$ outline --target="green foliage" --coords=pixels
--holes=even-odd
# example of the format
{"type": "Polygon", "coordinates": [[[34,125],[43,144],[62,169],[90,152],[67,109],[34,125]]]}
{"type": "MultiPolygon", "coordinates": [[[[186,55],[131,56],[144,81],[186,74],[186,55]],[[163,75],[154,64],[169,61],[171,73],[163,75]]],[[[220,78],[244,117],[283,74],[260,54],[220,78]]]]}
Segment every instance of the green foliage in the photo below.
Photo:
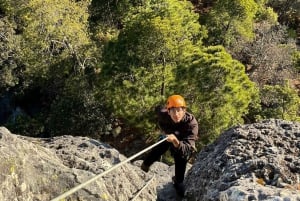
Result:
{"type": "Polygon", "coordinates": [[[91,4],[89,8],[90,14],[90,28],[95,31],[99,28],[105,28],[109,27],[118,29],[117,28],[120,26],[123,19],[127,14],[131,8],[138,5],[142,3],[142,0],[92,0],[91,4]]]}
{"type": "Polygon", "coordinates": [[[158,1],[149,1],[149,6],[140,7],[133,9],[128,15],[124,22],[124,28],[120,33],[116,42],[112,42],[108,47],[104,55],[106,62],[110,62],[110,71],[116,70],[125,72],[132,66],[140,66],[147,67],[156,64],[161,65],[171,61],[176,63],[176,59],[188,50],[192,48],[195,43],[199,43],[206,32],[200,30],[201,28],[197,22],[198,16],[190,10],[192,9],[191,4],[184,2],[180,2],[172,0],[168,0],[164,2],[158,1]]]}
{"type": "Polygon", "coordinates": [[[257,5],[254,0],[225,0],[223,1],[217,1],[208,15],[205,19],[206,19],[205,23],[208,27],[210,40],[210,44],[217,44],[228,45],[232,42],[233,38],[237,35],[246,38],[253,38],[253,24],[255,15],[257,11],[257,5]]]}
{"type": "MultiPolygon", "coordinates": [[[[39,104],[39,113],[33,115],[23,114],[10,119],[8,127],[18,133],[37,136],[45,131],[53,135],[71,134],[76,135],[88,134],[99,138],[110,116],[119,118],[131,129],[138,128],[149,133],[155,131],[153,108],[157,105],[163,103],[168,95],[175,93],[182,94],[187,100],[189,108],[196,116],[200,124],[200,133],[203,143],[210,143],[224,130],[243,121],[246,117],[254,121],[258,118],[283,118],[291,120],[299,120],[299,100],[294,91],[287,87],[267,86],[261,92],[263,108],[259,109],[259,95],[255,86],[245,74],[245,67],[233,58],[220,46],[203,48],[202,41],[209,33],[208,44],[222,44],[227,48],[236,47],[230,50],[234,57],[249,65],[254,74],[265,80],[266,76],[273,78],[268,80],[276,83],[280,76],[286,79],[287,73],[292,74],[289,53],[295,50],[285,45],[286,38],[273,38],[268,36],[277,36],[272,32],[258,31],[254,43],[246,43],[253,38],[253,24],[264,19],[273,25],[278,17],[266,3],[277,9],[290,2],[296,5],[296,1],[279,2],[267,0],[233,0],[213,1],[206,15],[200,17],[208,32],[199,23],[199,16],[193,12],[194,8],[189,1],[165,0],[0,0],[0,95],[10,89],[18,97],[24,97],[37,89],[36,100],[30,105],[39,104]],[[275,48],[271,41],[279,41],[275,48]],[[282,47],[279,52],[277,46],[282,47]],[[279,69],[282,74],[274,70],[279,69]],[[267,67],[269,71],[265,73],[267,67]]],[[[294,55],[293,64],[299,73],[299,50],[294,55]]],[[[293,14],[281,10],[281,16],[292,19],[293,14]]],[[[286,10],[294,12],[295,8],[286,10]]]]}
{"type": "Polygon", "coordinates": [[[263,89],[262,89],[260,93],[261,95],[261,99],[263,107],[262,108],[261,114],[263,119],[274,118],[287,120],[294,121],[300,121],[300,99],[296,91],[288,86],[289,85],[281,86],[277,85],[273,86],[265,85],[263,89]]]}
{"type": "Polygon", "coordinates": [[[124,19],[128,14],[132,8],[139,6],[143,4],[143,0],[92,0],[91,4],[89,7],[89,11],[90,15],[89,20],[89,27],[93,38],[99,47],[101,48],[108,42],[119,35],[119,30],[123,28],[123,23],[124,19]]]}
{"type": "Polygon", "coordinates": [[[12,18],[17,16],[16,15],[18,11],[18,10],[22,5],[23,4],[28,1],[26,0],[21,0],[17,1],[13,0],[0,0],[0,11],[4,13],[6,17],[7,16],[8,16],[12,18]]]}
{"type": "Polygon", "coordinates": [[[43,117],[42,116],[32,117],[24,113],[19,113],[21,114],[14,115],[13,114],[5,125],[6,127],[14,133],[22,134],[22,135],[34,137],[39,137],[41,133],[43,133],[45,128],[44,126],[44,122],[42,121],[43,117]]]}
{"type": "Polygon", "coordinates": [[[258,99],[258,92],[254,83],[250,81],[244,70],[244,66],[233,58],[220,46],[204,48],[202,52],[196,52],[187,58],[180,68],[181,69],[177,74],[177,82],[180,83],[179,86],[190,104],[189,108],[193,111],[199,121],[200,131],[204,144],[211,142],[217,138],[220,133],[226,129],[239,123],[243,123],[243,115],[247,114],[249,107],[257,107],[258,99]]]}
{"type": "Polygon", "coordinates": [[[91,42],[88,35],[88,11],[89,1],[81,1],[77,2],[68,0],[43,1],[45,0],[26,0],[22,6],[18,8],[14,8],[17,12],[17,17],[22,20],[23,24],[22,33],[22,61],[26,67],[26,72],[29,77],[41,78],[46,77],[50,66],[63,60],[69,59],[67,66],[73,66],[73,69],[76,73],[81,72],[86,68],[91,60],[93,49],[91,42]]]}
{"type": "Polygon", "coordinates": [[[5,18],[0,18],[0,69],[0,96],[4,93],[2,92],[8,91],[10,88],[15,86],[19,81],[19,79],[18,74],[20,70],[18,67],[18,56],[20,52],[19,46],[20,44],[20,39],[15,33],[14,29],[16,25],[10,21],[7,17],[3,17],[5,18]]]}
{"type": "Polygon", "coordinates": [[[253,26],[256,20],[268,20],[274,23],[277,18],[276,14],[269,8],[265,6],[266,2],[262,0],[258,1],[252,0],[224,0],[222,1],[216,1],[211,10],[204,16],[202,20],[207,27],[209,32],[209,36],[208,43],[214,45],[223,45],[227,47],[237,39],[243,38],[243,39],[248,41],[253,39],[254,35],[254,28],[253,26]]]}
{"type": "Polygon", "coordinates": [[[293,60],[293,64],[298,73],[300,73],[300,51],[295,51],[293,55],[293,59],[291,60],[293,60]]]}
{"type": "Polygon", "coordinates": [[[277,24],[278,15],[277,14],[273,9],[273,8],[268,6],[268,4],[269,0],[256,0],[255,2],[257,3],[258,9],[256,15],[256,20],[259,21],[266,21],[271,24],[277,24]]]}
{"type": "Polygon", "coordinates": [[[184,1],[166,0],[164,1],[150,1],[144,6],[132,10],[124,22],[124,28],[120,33],[117,39],[109,44],[104,51],[105,64],[101,74],[100,83],[105,86],[105,90],[100,92],[105,94],[106,100],[104,100],[113,110],[117,116],[124,119],[133,126],[142,128],[146,130],[153,130],[153,123],[150,122],[153,118],[153,107],[166,98],[165,94],[172,92],[172,87],[177,83],[174,83],[174,72],[176,69],[176,63],[186,54],[196,48],[195,45],[200,45],[200,40],[206,32],[201,32],[201,28],[197,21],[198,17],[192,10],[191,3],[184,1]]]}
{"type": "Polygon", "coordinates": [[[52,104],[50,111],[49,117],[46,124],[49,132],[52,136],[68,134],[77,135],[81,135],[83,134],[95,137],[99,137],[105,125],[105,120],[103,103],[96,100],[94,94],[95,93],[93,89],[89,84],[88,79],[84,76],[76,76],[78,77],[71,78],[66,81],[63,91],[56,99],[52,104]]]}
{"type": "Polygon", "coordinates": [[[93,132],[97,133],[100,129],[98,125],[104,123],[100,121],[95,121],[102,118],[102,113],[99,112],[98,104],[93,100],[93,96],[88,84],[80,86],[87,88],[81,88],[83,94],[75,95],[77,84],[81,82],[91,82],[94,78],[95,63],[102,51],[96,49],[93,43],[89,37],[88,26],[88,9],[90,1],[57,0],[53,1],[47,0],[24,0],[16,1],[8,0],[0,3],[1,9],[9,18],[17,20],[15,27],[2,20],[6,24],[3,27],[7,34],[6,38],[10,40],[3,41],[5,48],[11,48],[6,50],[8,56],[2,60],[11,66],[3,66],[3,70],[1,76],[5,74],[5,82],[2,87],[13,86],[18,80],[18,76],[22,76],[22,82],[16,87],[24,89],[18,92],[17,96],[21,97],[23,93],[39,88],[41,97],[37,101],[44,99],[48,105],[43,105],[43,109],[41,113],[42,118],[35,116],[23,116],[9,123],[17,132],[22,128],[25,135],[30,130],[33,125],[44,124],[46,129],[35,129],[37,132],[31,132],[32,135],[37,135],[36,133],[45,131],[54,134],[62,134],[63,131],[75,131],[72,133],[84,132],[89,134],[93,132]],[[13,38],[8,34],[16,30],[18,31],[18,35],[13,38]],[[18,47],[23,51],[18,51],[17,58],[13,57],[18,47]],[[50,106],[51,105],[50,115],[48,121],[46,119],[50,106]],[[17,75],[12,74],[21,67],[21,71],[17,71],[17,75]],[[90,77],[85,79],[84,74],[90,77]],[[76,108],[69,108],[74,105],[76,108]],[[85,113],[89,116],[81,115],[85,113]],[[88,129],[83,129],[85,125],[88,129]],[[69,122],[73,122],[72,126],[69,122]]]}

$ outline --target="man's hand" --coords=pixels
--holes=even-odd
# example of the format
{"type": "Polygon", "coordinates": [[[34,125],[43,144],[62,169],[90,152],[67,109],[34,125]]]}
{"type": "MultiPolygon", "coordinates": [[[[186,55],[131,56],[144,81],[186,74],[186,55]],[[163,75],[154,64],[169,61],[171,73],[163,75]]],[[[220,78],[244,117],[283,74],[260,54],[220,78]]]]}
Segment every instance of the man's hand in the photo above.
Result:
{"type": "Polygon", "coordinates": [[[177,148],[179,147],[179,141],[175,135],[174,134],[170,134],[168,135],[167,136],[167,140],[166,138],[167,141],[172,143],[176,149],[177,148]]]}

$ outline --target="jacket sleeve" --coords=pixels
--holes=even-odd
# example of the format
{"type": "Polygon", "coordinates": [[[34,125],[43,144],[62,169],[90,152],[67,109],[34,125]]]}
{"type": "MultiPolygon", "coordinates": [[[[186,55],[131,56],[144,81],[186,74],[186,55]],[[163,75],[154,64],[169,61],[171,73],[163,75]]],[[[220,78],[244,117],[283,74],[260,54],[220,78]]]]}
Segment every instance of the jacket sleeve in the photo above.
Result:
{"type": "Polygon", "coordinates": [[[170,118],[167,112],[167,109],[165,107],[161,106],[157,106],[155,109],[155,114],[156,112],[157,118],[158,126],[164,133],[165,134],[171,133],[173,131],[169,128],[173,127],[170,125],[170,120],[169,120],[170,118]]]}
{"type": "Polygon", "coordinates": [[[179,146],[177,149],[183,156],[188,157],[195,151],[196,151],[196,147],[195,143],[198,138],[198,124],[194,117],[193,117],[192,121],[189,123],[188,128],[183,138],[181,139],[179,139],[179,146]]]}

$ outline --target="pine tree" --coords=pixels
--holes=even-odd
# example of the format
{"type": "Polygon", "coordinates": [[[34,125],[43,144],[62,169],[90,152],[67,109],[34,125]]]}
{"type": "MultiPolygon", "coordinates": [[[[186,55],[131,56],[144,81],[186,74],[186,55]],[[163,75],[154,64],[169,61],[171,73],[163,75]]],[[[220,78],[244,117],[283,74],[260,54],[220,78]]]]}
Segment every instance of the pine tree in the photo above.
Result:
{"type": "Polygon", "coordinates": [[[201,44],[201,39],[205,34],[198,23],[198,16],[193,12],[191,3],[186,1],[168,0],[154,0],[146,2],[141,6],[133,8],[124,21],[124,27],[115,41],[111,41],[104,51],[105,65],[102,71],[100,83],[105,84],[105,95],[101,97],[106,97],[105,102],[113,108],[115,115],[124,119],[135,127],[149,128],[153,128],[153,124],[149,123],[151,119],[153,108],[170,94],[176,84],[174,81],[174,72],[176,69],[176,64],[189,52],[201,44]]]}
{"type": "Polygon", "coordinates": [[[286,120],[295,121],[300,121],[300,99],[296,91],[293,89],[287,84],[284,86],[274,85],[276,86],[265,85],[263,89],[261,90],[262,104],[261,118],[265,119],[272,118],[282,119],[286,120]]]}
{"type": "Polygon", "coordinates": [[[244,66],[239,62],[235,60],[227,53],[223,47],[219,46],[212,46],[206,48],[187,57],[185,62],[181,66],[177,74],[177,82],[180,83],[181,91],[184,91],[184,94],[190,104],[190,110],[196,115],[199,122],[200,132],[202,139],[205,144],[211,142],[217,138],[220,133],[226,129],[239,123],[243,123],[243,115],[247,114],[250,107],[258,107],[258,91],[254,83],[250,81],[244,70],[244,66]]]}

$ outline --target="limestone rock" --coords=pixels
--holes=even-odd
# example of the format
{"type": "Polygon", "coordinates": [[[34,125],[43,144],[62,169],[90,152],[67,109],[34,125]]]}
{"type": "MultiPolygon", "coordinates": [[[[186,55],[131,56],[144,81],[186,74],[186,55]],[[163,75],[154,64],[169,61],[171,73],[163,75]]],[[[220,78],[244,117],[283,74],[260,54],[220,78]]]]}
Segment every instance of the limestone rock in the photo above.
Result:
{"type": "MultiPolygon", "coordinates": [[[[0,201],[41,201],[50,200],[78,185],[85,182],[116,164],[125,159],[118,151],[103,143],[84,137],[61,136],[49,139],[40,139],[24,137],[12,134],[5,127],[0,127],[0,179],[1,183],[0,196],[0,201]]],[[[122,201],[132,199],[145,184],[149,179],[151,175],[146,175],[136,166],[128,163],[118,168],[88,185],[82,189],[67,197],[66,200],[87,200],[91,201],[95,200],[122,201]]],[[[152,183],[139,196],[136,200],[156,200],[156,192],[157,180],[154,179],[152,183]]]]}
{"type": "Polygon", "coordinates": [[[300,173],[300,123],[296,123],[280,120],[266,120],[259,123],[239,126],[228,130],[221,135],[218,140],[205,148],[197,155],[196,161],[188,173],[186,180],[187,191],[185,200],[194,201],[252,201],[256,200],[263,201],[300,201],[300,195],[299,181],[300,173]]]}
{"type": "MultiPolygon", "coordinates": [[[[300,201],[300,123],[277,120],[266,120],[259,123],[239,126],[230,129],[225,132],[213,143],[202,150],[198,154],[193,166],[189,165],[185,184],[187,189],[184,201],[300,201]]],[[[13,134],[4,127],[0,127],[0,179],[1,183],[0,196],[0,201],[41,201],[50,200],[87,181],[126,159],[122,154],[112,147],[96,140],[85,137],[63,136],[51,138],[32,138],[13,134]]],[[[94,201],[125,201],[129,200],[140,201],[174,201],[179,200],[171,183],[171,178],[174,174],[174,166],[169,166],[160,162],[154,163],[147,174],[140,169],[141,159],[127,163],[84,187],[64,200],[69,201],[81,200],[94,201]],[[145,184],[149,185],[140,193],[145,184]]]]}

